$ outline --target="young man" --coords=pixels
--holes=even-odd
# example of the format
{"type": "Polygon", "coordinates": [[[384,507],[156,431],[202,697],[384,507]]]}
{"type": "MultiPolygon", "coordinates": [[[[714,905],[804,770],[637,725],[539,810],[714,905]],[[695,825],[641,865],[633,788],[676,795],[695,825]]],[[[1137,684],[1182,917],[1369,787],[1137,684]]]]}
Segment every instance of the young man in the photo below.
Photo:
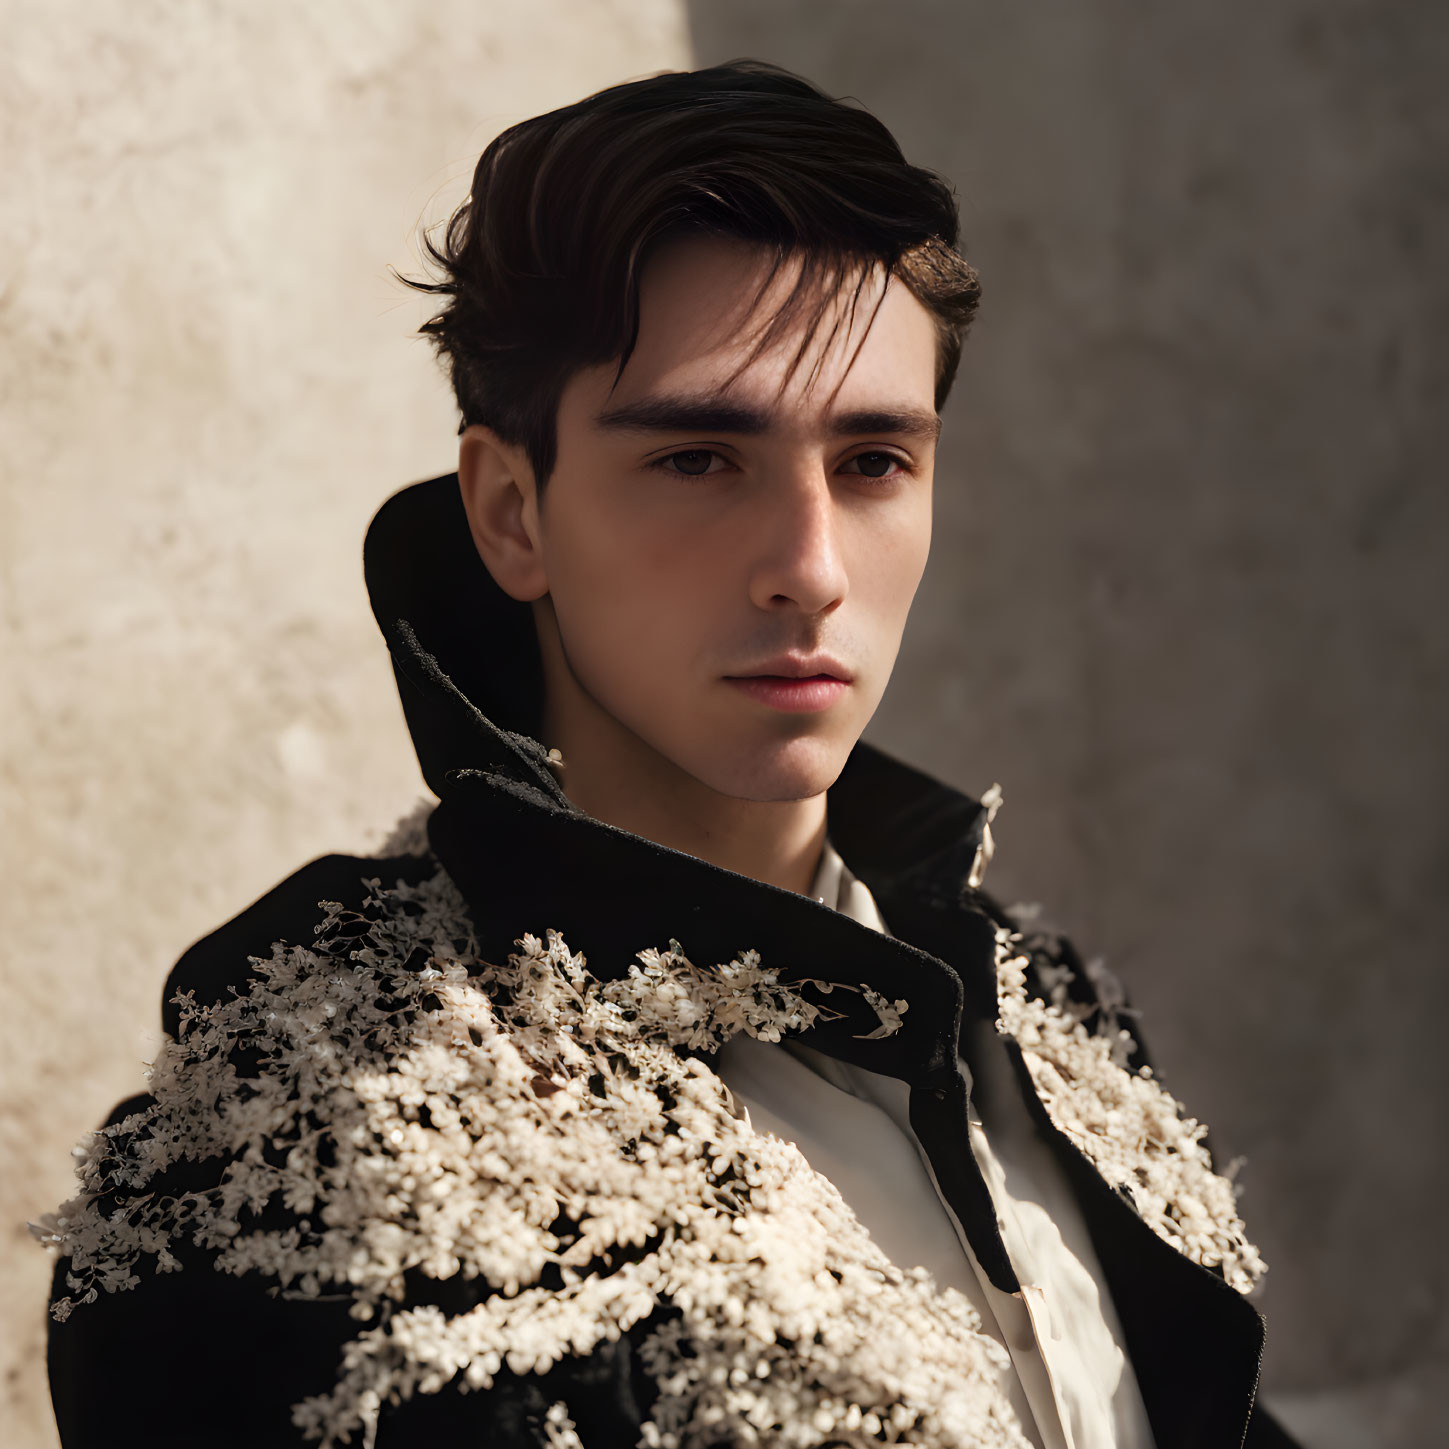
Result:
{"type": "Polygon", "coordinates": [[[49,1367],[63,1444],[499,1445],[940,1444],[1132,1449],[1286,1443],[1254,1403],[1263,1321],[1244,1296],[1261,1272],[1226,1183],[1067,944],[1021,931],[980,889],[996,797],[977,803],[859,742],[886,686],[929,547],[938,419],[978,295],[947,188],[906,161],[878,121],[771,67],[745,63],[625,85],[511,129],[489,148],[438,253],[447,303],[427,328],[449,361],[463,419],[458,474],[405,489],[380,512],[367,539],[367,577],[426,778],[440,799],[421,838],[382,859],[327,858],[306,868],[183,957],[167,986],[167,1045],[145,1095],[119,1107],[82,1162],[83,1193],[41,1230],[60,1251],[49,1367]]]}

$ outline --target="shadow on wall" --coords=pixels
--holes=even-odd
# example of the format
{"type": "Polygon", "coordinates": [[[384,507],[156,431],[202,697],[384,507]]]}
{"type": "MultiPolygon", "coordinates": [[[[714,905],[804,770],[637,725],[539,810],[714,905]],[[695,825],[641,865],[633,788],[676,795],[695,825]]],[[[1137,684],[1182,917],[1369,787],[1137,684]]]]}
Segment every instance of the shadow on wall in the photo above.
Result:
{"type": "Polygon", "coordinates": [[[1003,899],[1033,899],[1127,980],[1173,1090],[1212,1125],[1220,1153],[1245,1156],[1243,1208],[1268,1261],[1266,1393],[1313,1445],[1449,1443],[1449,1412],[1427,1390],[1449,1361],[1445,1255],[1433,1205],[1449,1187],[1439,1113],[1449,1094],[1442,942],[1448,937],[1445,729],[1448,601],[1436,551],[1449,529],[1441,460],[1449,449],[1449,283],[1437,259],[1449,251],[1443,64],[1449,53],[1449,12],[1419,2],[1333,10],[1302,0],[1255,12],[1250,36],[1230,9],[1051,2],[1026,8],[916,0],[885,7],[852,0],[695,0],[687,6],[698,65],[749,55],[784,65],[880,114],[913,160],[941,171],[960,191],[967,251],[984,276],[984,303],[950,407],[938,476],[936,548],[892,689],[871,731],[877,742],[976,793],[998,778],[1006,790],[990,884],[1003,899]]]}

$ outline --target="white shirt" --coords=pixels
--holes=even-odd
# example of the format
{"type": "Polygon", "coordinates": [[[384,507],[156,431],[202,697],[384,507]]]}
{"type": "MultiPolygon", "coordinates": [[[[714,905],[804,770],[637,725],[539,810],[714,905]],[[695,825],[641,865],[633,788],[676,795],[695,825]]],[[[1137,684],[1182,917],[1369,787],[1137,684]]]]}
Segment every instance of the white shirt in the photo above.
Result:
{"type": "MultiPolygon", "coordinates": [[[[976,1307],[984,1330],[1007,1349],[1015,1372],[1006,1386],[1028,1438],[1040,1449],[1154,1449],[1147,1418],[1107,1285],[1069,1184],[1030,1116],[1006,1051],[989,1022],[976,1041],[984,1123],[971,1100],[971,1144],[996,1208],[1003,1241],[1022,1288],[1007,1294],[991,1284],[935,1182],[928,1158],[909,1124],[907,1084],[845,1063],[788,1040],[775,1045],[740,1034],[721,1047],[714,1065],[757,1129],[796,1143],[812,1166],[829,1178],[881,1248],[900,1266],[926,1266],[940,1285],[958,1288],[976,1307]]],[[[811,894],[878,931],[889,934],[870,893],[827,841],[811,894]]],[[[957,1067],[971,1081],[965,1061],[957,1067]]]]}

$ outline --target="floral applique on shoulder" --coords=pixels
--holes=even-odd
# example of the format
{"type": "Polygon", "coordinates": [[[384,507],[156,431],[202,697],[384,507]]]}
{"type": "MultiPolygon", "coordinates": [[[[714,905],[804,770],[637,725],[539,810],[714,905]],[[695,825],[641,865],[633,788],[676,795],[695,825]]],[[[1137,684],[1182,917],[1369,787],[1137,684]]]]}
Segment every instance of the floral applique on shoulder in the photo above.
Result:
{"type": "MultiPolygon", "coordinates": [[[[70,1263],[57,1317],[140,1282],[138,1271],[179,1271],[178,1238],[212,1251],[217,1271],[257,1275],[285,1297],[346,1292],[359,1327],[336,1381],[294,1407],[294,1423],[325,1446],[373,1436],[381,1404],[459,1384],[485,1391],[500,1373],[532,1374],[628,1333],[658,1393],[637,1442],[664,1449],[716,1442],[720,1422],[752,1426],[756,1443],[782,1446],[903,1444],[1018,1449],[1027,1443],[1006,1396],[1007,1359],[964,1296],[886,1258],[830,1183],[790,1145],[736,1118],[727,1087],[700,1056],[739,1032],[774,1041],[830,1013],[751,953],[702,969],[678,945],[641,951],[624,978],[602,982],[556,933],[523,936],[504,965],[481,961],[460,893],[442,870],[418,886],[371,883],[360,911],[330,905],[312,945],[281,944],[254,965],[250,987],[213,1006],[182,995],[180,1028],[149,1070],[151,1104],[88,1138],[78,1169],[82,1191],[34,1230],[70,1263]],[[407,1297],[419,1278],[472,1284],[474,1305],[458,1312],[407,1297]],[[180,1162],[216,1166],[207,1182],[169,1197],[147,1187],[180,1162]],[[258,1215],[281,1204],[287,1225],[262,1228],[258,1215]]],[[[545,1426],[551,1445],[579,1444],[566,1404],[556,1403],[545,1426]]],[[[906,1007],[860,987],[888,1035],[906,1007]]]]}

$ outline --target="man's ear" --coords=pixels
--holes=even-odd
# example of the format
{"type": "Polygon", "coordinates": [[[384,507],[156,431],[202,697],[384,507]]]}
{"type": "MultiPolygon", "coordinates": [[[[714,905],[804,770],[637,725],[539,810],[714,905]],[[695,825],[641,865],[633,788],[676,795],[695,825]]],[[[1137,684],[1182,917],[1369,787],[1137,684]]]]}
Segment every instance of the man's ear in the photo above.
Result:
{"type": "Polygon", "coordinates": [[[524,449],[503,442],[491,428],[474,423],[461,433],[458,472],[461,496],[476,549],[497,584],[514,599],[527,602],[542,597],[549,590],[541,554],[536,479],[524,449]]]}

